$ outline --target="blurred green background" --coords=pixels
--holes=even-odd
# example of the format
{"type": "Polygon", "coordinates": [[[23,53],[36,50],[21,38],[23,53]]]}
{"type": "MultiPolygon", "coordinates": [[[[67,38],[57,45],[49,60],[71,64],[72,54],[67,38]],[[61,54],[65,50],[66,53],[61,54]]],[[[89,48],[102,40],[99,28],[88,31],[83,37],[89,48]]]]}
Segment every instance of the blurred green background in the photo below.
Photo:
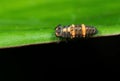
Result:
{"type": "Polygon", "coordinates": [[[17,46],[29,44],[42,43],[53,42],[58,40],[55,36],[54,32],[56,25],[60,24],[65,25],[76,24],[80,24],[84,23],[86,25],[90,25],[95,26],[98,30],[99,31],[97,35],[96,36],[116,35],[119,34],[120,34],[120,0],[0,0],[0,48],[5,47],[13,46],[17,46]]]}

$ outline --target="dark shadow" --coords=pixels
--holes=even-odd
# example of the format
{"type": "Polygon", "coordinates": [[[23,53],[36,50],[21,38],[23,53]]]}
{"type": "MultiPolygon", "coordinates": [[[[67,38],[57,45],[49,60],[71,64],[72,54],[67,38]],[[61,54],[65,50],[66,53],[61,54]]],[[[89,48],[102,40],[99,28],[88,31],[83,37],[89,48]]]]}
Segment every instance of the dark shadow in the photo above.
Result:
{"type": "Polygon", "coordinates": [[[15,81],[27,81],[31,80],[36,81],[43,79],[46,81],[53,80],[63,80],[63,77],[65,81],[66,80],[71,79],[76,80],[81,78],[90,76],[94,76],[101,73],[105,74],[114,72],[118,72],[119,68],[120,61],[119,57],[120,51],[120,36],[113,36],[109,37],[101,37],[97,38],[83,39],[70,41],[57,43],[45,44],[38,45],[34,45],[19,47],[4,49],[0,49],[0,69],[1,69],[0,73],[2,77],[0,79],[2,81],[10,80],[15,81]]]}

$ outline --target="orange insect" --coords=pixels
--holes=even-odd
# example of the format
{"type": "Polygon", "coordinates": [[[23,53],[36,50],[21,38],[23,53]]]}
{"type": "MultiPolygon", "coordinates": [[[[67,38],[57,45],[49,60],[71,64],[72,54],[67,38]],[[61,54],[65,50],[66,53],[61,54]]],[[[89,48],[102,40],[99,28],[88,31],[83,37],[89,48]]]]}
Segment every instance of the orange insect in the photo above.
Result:
{"type": "Polygon", "coordinates": [[[84,37],[82,38],[86,37],[89,37],[97,33],[97,29],[95,27],[87,26],[83,25],[85,24],[77,25],[72,24],[72,25],[67,26],[63,26],[59,25],[57,26],[55,32],[56,30],[56,35],[57,37],[68,38],[73,38],[71,39],[75,38],[77,38],[84,37]]]}

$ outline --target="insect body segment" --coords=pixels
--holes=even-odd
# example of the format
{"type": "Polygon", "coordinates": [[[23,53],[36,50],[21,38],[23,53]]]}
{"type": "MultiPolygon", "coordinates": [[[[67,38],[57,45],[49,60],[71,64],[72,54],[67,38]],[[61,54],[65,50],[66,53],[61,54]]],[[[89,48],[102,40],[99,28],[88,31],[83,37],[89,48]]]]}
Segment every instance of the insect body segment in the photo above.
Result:
{"type": "Polygon", "coordinates": [[[85,24],[79,25],[75,25],[73,24],[69,26],[64,26],[64,27],[60,25],[59,24],[56,28],[56,35],[57,37],[68,38],[75,38],[84,37],[88,37],[93,35],[97,33],[97,32],[96,28],[88,26],[83,25],[85,24]]]}

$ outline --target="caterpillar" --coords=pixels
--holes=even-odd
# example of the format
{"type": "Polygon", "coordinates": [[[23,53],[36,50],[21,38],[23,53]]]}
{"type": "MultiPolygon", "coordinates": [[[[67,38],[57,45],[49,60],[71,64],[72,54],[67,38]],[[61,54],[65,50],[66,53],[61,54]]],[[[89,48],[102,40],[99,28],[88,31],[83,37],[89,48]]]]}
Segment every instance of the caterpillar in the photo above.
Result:
{"type": "Polygon", "coordinates": [[[79,25],[75,25],[74,24],[66,26],[59,25],[56,27],[55,32],[55,33],[57,37],[68,38],[72,38],[70,39],[77,38],[81,38],[90,37],[95,34],[97,33],[97,29],[94,27],[90,26],[86,26],[83,24],[79,25]]]}

